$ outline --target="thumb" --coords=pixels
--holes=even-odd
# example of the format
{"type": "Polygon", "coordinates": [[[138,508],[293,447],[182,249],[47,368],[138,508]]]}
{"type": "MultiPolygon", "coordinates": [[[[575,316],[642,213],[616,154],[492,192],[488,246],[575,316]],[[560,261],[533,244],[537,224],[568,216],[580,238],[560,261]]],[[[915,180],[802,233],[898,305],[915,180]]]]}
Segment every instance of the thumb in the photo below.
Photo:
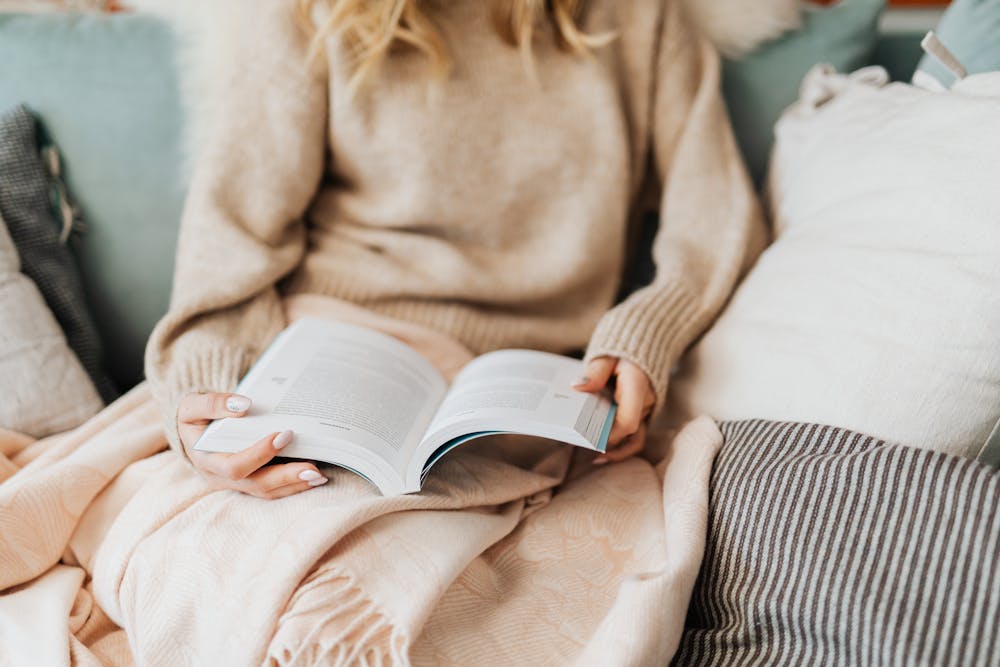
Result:
{"type": "Polygon", "coordinates": [[[617,364],[617,359],[613,357],[604,356],[592,359],[585,367],[584,375],[573,388],[579,391],[590,392],[598,391],[606,386],[617,364]]]}

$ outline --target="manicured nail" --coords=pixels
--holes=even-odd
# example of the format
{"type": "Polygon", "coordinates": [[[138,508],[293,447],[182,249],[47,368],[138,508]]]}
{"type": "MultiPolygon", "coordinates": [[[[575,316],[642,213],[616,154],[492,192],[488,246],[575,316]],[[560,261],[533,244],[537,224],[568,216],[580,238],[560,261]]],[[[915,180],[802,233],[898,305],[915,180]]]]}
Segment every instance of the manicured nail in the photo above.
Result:
{"type": "Polygon", "coordinates": [[[305,470],[300,472],[298,476],[300,480],[307,482],[311,486],[319,486],[329,482],[328,478],[314,470],[305,470]]]}
{"type": "Polygon", "coordinates": [[[590,378],[587,376],[581,376],[577,381],[574,386],[586,385],[590,382],[590,378]]]}
{"type": "Polygon", "coordinates": [[[248,410],[251,405],[251,400],[245,396],[233,395],[228,398],[226,402],[226,407],[228,411],[235,413],[242,413],[248,410]]]}
{"type": "Polygon", "coordinates": [[[286,430],[279,433],[272,442],[274,449],[278,450],[282,449],[292,442],[294,433],[290,430],[286,430]]]}
{"type": "Polygon", "coordinates": [[[608,463],[608,459],[605,457],[601,456],[594,459],[593,462],[594,465],[603,465],[607,463],[608,463]]]}

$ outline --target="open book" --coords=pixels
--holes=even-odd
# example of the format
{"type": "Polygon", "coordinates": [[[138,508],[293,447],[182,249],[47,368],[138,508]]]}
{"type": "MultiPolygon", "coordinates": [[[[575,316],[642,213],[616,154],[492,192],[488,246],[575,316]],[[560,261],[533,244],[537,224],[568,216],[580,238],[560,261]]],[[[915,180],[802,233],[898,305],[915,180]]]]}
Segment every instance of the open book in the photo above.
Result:
{"type": "Polygon", "coordinates": [[[525,350],[503,350],[482,355],[465,366],[451,384],[422,356],[399,340],[373,330],[306,317],[282,331],[236,389],[253,400],[251,411],[244,417],[217,420],[210,425],[194,448],[201,451],[232,452],[243,450],[268,432],[293,429],[297,437],[282,453],[284,457],[319,460],[347,468],[371,481],[386,496],[418,491],[429,468],[452,448],[477,437],[500,433],[515,433],[547,438],[604,453],[616,408],[606,395],[578,392],[571,387],[583,373],[582,361],[548,353],[525,350]]]}

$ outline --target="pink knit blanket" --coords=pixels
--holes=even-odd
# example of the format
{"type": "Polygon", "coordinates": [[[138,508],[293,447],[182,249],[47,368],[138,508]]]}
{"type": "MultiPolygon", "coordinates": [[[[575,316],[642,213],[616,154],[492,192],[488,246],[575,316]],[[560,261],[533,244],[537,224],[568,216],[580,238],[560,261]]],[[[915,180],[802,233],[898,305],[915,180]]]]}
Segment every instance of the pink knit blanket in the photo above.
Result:
{"type": "MultiPolygon", "coordinates": [[[[594,469],[582,451],[526,438],[496,438],[455,452],[437,465],[421,494],[384,499],[362,479],[347,471],[332,471],[330,484],[286,499],[269,501],[211,489],[179,455],[165,450],[161,419],[143,384],[76,430],[35,442],[14,433],[0,433],[0,664],[416,665],[666,664],[675,651],[704,546],[708,474],[722,437],[711,420],[697,420],[660,445],[665,458],[656,467],[642,458],[594,469]]],[[[455,348],[442,347],[438,360],[454,359],[455,348]]],[[[432,335],[415,345],[437,345],[432,335]]]]}

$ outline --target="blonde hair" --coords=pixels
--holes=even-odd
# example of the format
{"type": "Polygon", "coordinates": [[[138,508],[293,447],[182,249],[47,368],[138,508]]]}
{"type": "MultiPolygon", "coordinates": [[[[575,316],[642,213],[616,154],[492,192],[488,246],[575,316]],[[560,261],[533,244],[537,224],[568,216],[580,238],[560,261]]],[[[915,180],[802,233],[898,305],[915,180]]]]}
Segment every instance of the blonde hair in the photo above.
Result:
{"type": "MultiPolygon", "coordinates": [[[[370,78],[390,51],[398,45],[409,45],[428,56],[433,70],[440,75],[446,72],[452,64],[447,48],[436,27],[419,8],[420,0],[298,0],[299,16],[314,34],[309,57],[314,60],[322,51],[324,39],[337,32],[345,36],[345,42],[352,51],[354,71],[352,86],[356,87],[370,78]],[[315,5],[324,2],[329,10],[320,26],[314,27],[310,18],[315,5]]],[[[520,49],[530,76],[534,76],[531,52],[536,22],[543,12],[552,27],[559,49],[582,56],[614,39],[612,34],[588,35],[579,29],[577,24],[589,0],[477,0],[482,2],[493,1],[493,25],[504,42],[520,49]]]]}

